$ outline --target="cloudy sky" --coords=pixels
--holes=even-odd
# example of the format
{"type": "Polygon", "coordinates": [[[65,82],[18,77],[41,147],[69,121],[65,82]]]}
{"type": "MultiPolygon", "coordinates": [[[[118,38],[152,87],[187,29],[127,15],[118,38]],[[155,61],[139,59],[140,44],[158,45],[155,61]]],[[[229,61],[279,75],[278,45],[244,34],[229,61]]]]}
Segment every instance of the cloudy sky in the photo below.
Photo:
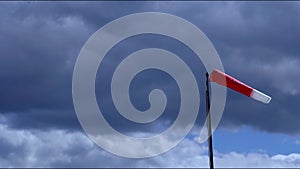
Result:
{"type": "MultiPolygon", "coordinates": [[[[300,97],[300,68],[300,2],[294,2],[0,2],[0,143],[0,167],[208,167],[207,144],[198,144],[199,126],[203,121],[204,103],[201,102],[197,123],[186,138],[172,150],[156,157],[143,159],[132,159],[120,157],[109,153],[100,148],[90,140],[81,127],[74,110],[72,98],[72,75],[76,60],[83,45],[94,32],[109,22],[122,16],[139,12],[164,12],[182,17],[200,28],[213,43],[223,63],[225,72],[272,96],[272,100],[268,106],[228,90],[226,106],[221,122],[214,135],[215,167],[300,167],[300,113],[298,109],[300,97]]],[[[204,100],[204,77],[205,69],[201,62],[194,57],[186,58],[193,53],[174,39],[153,35],[140,35],[126,40],[117,45],[106,55],[102,65],[98,71],[96,81],[96,94],[99,105],[102,109],[107,120],[115,129],[124,134],[147,134],[154,135],[165,130],[176,117],[179,108],[180,98],[178,87],[173,79],[162,71],[148,70],[137,75],[130,88],[132,105],[141,110],[149,109],[148,94],[152,89],[159,88],[165,91],[168,101],[165,113],[159,120],[149,124],[141,124],[131,123],[120,116],[114,107],[109,88],[114,69],[126,56],[135,51],[151,47],[163,48],[179,55],[191,68],[198,77],[200,96],[204,100]]]]}

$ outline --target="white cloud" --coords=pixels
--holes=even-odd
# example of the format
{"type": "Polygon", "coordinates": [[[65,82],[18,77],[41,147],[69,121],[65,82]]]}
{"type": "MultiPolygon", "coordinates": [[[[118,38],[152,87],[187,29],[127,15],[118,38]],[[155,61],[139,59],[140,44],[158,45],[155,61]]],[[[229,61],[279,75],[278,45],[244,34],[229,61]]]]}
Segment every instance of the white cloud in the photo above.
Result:
{"type": "Polygon", "coordinates": [[[299,154],[279,155],[270,156],[266,154],[262,153],[255,153],[243,154],[232,152],[231,153],[225,154],[218,154],[220,155],[215,158],[216,167],[268,167],[299,167],[300,165],[300,156],[299,154]]]}
{"type": "MultiPolygon", "coordinates": [[[[23,130],[11,129],[4,125],[0,125],[0,145],[1,149],[0,160],[0,167],[87,167],[208,167],[208,158],[206,154],[207,151],[206,146],[198,144],[194,139],[186,139],[173,149],[165,154],[153,158],[141,159],[131,159],[118,157],[103,151],[91,142],[86,135],[78,131],[70,132],[63,130],[52,130],[48,131],[30,130],[23,130]]],[[[300,167],[300,154],[279,155],[270,156],[264,153],[248,153],[250,154],[231,152],[226,154],[215,151],[215,166],[218,167],[300,167]]]]}

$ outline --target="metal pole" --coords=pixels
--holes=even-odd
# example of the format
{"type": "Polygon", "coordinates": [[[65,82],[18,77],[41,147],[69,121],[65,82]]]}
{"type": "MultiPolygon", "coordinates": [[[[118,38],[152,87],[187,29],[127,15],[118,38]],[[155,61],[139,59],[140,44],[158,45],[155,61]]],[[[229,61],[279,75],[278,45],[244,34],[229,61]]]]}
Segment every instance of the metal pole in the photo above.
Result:
{"type": "Polygon", "coordinates": [[[210,108],[210,104],[209,87],[209,74],[210,73],[206,72],[206,110],[207,120],[208,118],[207,123],[207,128],[209,137],[208,141],[209,151],[209,159],[210,169],[214,169],[213,156],[213,151],[212,140],[211,123],[210,108]]]}

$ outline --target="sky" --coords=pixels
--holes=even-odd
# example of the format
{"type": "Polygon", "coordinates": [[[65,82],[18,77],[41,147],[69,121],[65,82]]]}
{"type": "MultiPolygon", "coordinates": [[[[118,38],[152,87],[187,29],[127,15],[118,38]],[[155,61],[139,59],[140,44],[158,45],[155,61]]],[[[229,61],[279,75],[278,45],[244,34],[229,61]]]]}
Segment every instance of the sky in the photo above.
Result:
{"type": "Polygon", "coordinates": [[[227,90],[227,99],[222,119],[213,136],[215,167],[300,167],[300,113],[298,109],[300,97],[300,71],[298,67],[300,63],[300,2],[157,2],[32,2],[25,2],[0,2],[0,145],[0,167],[208,167],[207,144],[198,144],[199,131],[204,117],[205,107],[203,102],[205,85],[204,75],[205,71],[204,66],[188,48],[176,40],[156,35],[138,35],[127,39],[114,46],[104,59],[97,73],[95,91],[98,103],[102,110],[107,121],[119,132],[129,135],[155,135],[167,129],[178,114],[180,96],[175,80],[164,72],[156,70],[146,70],[135,77],[130,86],[130,98],[134,106],[141,111],[149,108],[148,94],[152,89],[159,88],[165,92],[168,100],[165,112],[158,120],[148,124],[133,123],[125,119],[117,112],[110,95],[111,76],[118,64],[132,52],[151,47],[161,48],[174,52],[189,65],[194,74],[199,76],[197,80],[201,101],[196,124],[182,142],[168,152],[152,158],[133,159],[117,156],[106,151],[94,144],[84,132],[78,120],[74,109],[72,97],[72,76],[75,63],[81,49],[90,36],[107,23],[123,16],[140,12],[161,12],[176,15],[194,24],[205,33],[215,47],[223,64],[225,72],[252,86],[272,96],[272,101],[266,105],[243,96],[231,90],[227,90]]]}

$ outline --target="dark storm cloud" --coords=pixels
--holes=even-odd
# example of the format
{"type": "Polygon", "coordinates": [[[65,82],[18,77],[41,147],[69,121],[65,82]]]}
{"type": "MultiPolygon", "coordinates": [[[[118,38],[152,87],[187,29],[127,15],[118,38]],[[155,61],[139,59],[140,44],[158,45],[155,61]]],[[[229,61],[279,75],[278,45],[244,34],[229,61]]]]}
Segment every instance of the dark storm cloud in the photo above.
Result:
{"type": "MultiPolygon", "coordinates": [[[[2,19],[3,24],[2,31],[7,33],[3,35],[2,41],[4,45],[1,50],[3,53],[2,62],[2,70],[1,79],[3,82],[1,85],[2,92],[1,99],[1,112],[7,114],[10,126],[20,128],[38,128],[53,127],[57,128],[64,127],[71,128],[78,125],[72,104],[71,89],[71,84],[72,72],[76,57],[85,40],[96,30],[105,23],[117,17],[127,14],[132,10],[136,12],[143,9],[144,3],[140,3],[127,8],[117,3],[93,3],[61,3],[60,5],[56,3],[35,3],[5,4],[6,14],[2,19]],[[106,12],[106,8],[113,9],[118,12],[114,13],[106,12]]],[[[123,124],[113,116],[108,118],[112,123],[119,124],[123,124]]],[[[168,106],[167,110],[176,108],[173,103],[168,106]]],[[[108,66],[117,61],[108,59],[108,66]]],[[[103,94],[99,97],[106,97],[103,94]]],[[[109,80],[105,76],[104,80],[109,80]]],[[[109,108],[107,112],[112,112],[109,108]]],[[[129,124],[126,128],[131,128],[129,124]]]]}
{"type": "MultiPolygon", "coordinates": [[[[78,125],[72,103],[71,87],[72,73],[76,58],[82,46],[92,33],[108,22],[119,17],[136,12],[153,11],[165,12],[177,15],[188,20],[203,30],[214,44],[223,62],[225,71],[269,94],[274,98],[270,105],[264,105],[229,91],[227,105],[223,118],[223,125],[229,126],[249,125],[259,129],[275,132],[294,133],[299,133],[299,127],[296,120],[300,116],[297,110],[297,102],[300,96],[300,91],[298,87],[300,83],[298,79],[300,72],[298,68],[300,48],[300,22],[299,18],[300,12],[299,3],[267,2],[221,2],[215,3],[201,2],[81,2],[15,2],[11,3],[1,3],[0,30],[0,49],[1,53],[0,64],[1,69],[0,74],[0,111],[8,116],[10,125],[16,127],[24,127],[43,128],[48,126],[72,128],[78,125]]],[[[148,103],[142,104],[146,99],[136,103],[137,107],[145,108],[148,103]]],[[[107,64],[117,62],[112,58],[107,64]]],[[[197,67],[192,59],[190,65],[197,67]]],[[[133,100],[139,100],[140,97],[133,97],[133,100]]],[[[205,84],[200,79],[198,84],[205,84]]],[[[119,122],[111,120],[115,123],[119,122]]]]}
{"type": "MultiPolygon", "coordinates": [[[[25,3],[8,3],[2,6],[4,15],[1,16],[1,36],[0,43],[1,57],[0,62],[1,70],[0,74],[1,84],[0,108],[2,113],[13,113],[16,117],[16,122],[21,121],[29,126],[40,122],[49,120],[48,116],[56,117],[63,111],[71,112],[68,118],[65,118],[65,123],[68,123],[67,119],[74,117],[72,109],[71,89],[72,71],[75,61],[77,55],[89,34],[89,30],[85,26],[82,21],[73,17],[65,17],[53,19],[46,17],[41,17],[41,12],[34,13],[34,8],[30,13],[25,12],[21,13],[20,11],[31,7],[31,4],[25,3]],[[40,110],[40,119],[31,116],[36,110],[40,110]]],[[[54,121],[53,125],[57,124],[54,121]]]]}

